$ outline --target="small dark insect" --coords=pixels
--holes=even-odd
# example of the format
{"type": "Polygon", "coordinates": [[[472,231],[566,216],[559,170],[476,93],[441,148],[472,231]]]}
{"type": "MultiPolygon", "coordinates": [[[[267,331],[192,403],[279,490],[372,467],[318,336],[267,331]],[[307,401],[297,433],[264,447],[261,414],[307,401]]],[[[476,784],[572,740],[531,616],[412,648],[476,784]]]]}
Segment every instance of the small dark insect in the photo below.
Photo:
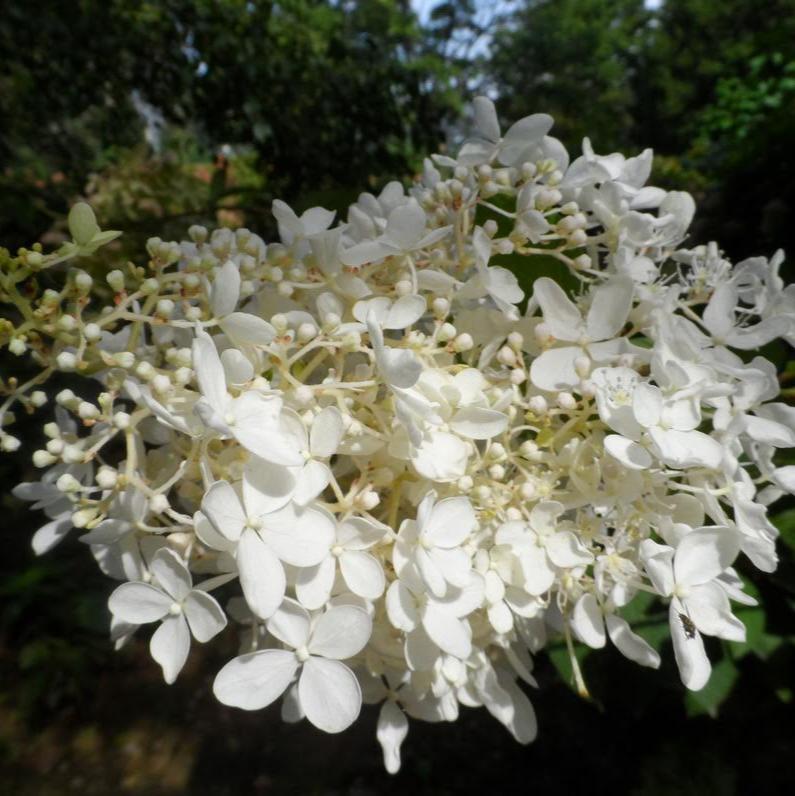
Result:
{"type": "Polygon", "coordinates": [[[687,638],[691,639],[695,638],[696,632],[696,628],[693,622],[686,614],[680,613],[679,617],[681,621],[687,638]]]}

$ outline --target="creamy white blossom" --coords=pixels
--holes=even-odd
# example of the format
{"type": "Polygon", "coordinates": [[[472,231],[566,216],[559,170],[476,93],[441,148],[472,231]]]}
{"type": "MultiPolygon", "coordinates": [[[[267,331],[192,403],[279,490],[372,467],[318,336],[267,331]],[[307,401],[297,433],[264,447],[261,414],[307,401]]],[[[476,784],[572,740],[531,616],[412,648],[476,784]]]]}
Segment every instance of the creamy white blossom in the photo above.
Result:
{"type": "MultiPolygon", "coordinates": [[[[90,280],[69,275],[65,286],[12,310],[0,340],[18,354],[39,338],[29,358],[41,372],[23,384],[8,379],[8,397],[0,406],[0,449],[15,450],[22,443],[9,433],[15,403],[32,412],[47,403],[40,386],[56,370],[89,377],[91,400],[62,389],[33,461],[43,475],[13,491],[47,516],[31,542],[37,554],[53,548],[75,527],[105,575],[122,582],[109,597],[115,645],[129,643],[141,625],[158,623],[149,646],[168,683],[178,677],[194,640],[206,643],[233,621],[241,653],[218,672],[213,689],[221,703],[248,710],[262,709],[282,697],[282,717],[339,733],[357,719],[362,701],[380,706],[376,733],[388,772],[396,772],[411,721],[453,721],[462,707],[484,707],[521,743],[533,741],[538,723],[526,688],[536,688],[532,661],[551,638],[567,647],[577,688],[588,693],[572,645],[615,646],[627,659],[654,669],[672,653],[687,689],[704,688],[712,671],[704,636],[741,642],[746,631],[730,606],[754,603],[733,566],[738,558],[768,573],[777,568],[776,530],[767,516],[770,504],[795,490],[795,468],[777,459],[779,449],[795,447],[795,409],[781,399],[775,366],[752,351],[776,339],[795,340],[795,290],[778,275],[784,254],[732,264],[716,244],[687,248],[694,203],[690,195],[649,186],[653,153],[596,155],[588,139],[572,162],[544,113],[525,117],[502,134],[492,102],[480,97],[474,103],[475,133],[456,155],[430,158],[413,186],[391,181],[378,195],[364,193],[340,217],[319,206],[298,215],[280,200],[272,204],[281,240],[268,244],[251,231],[192,227],[184,242],[149,241],[149,263],[108,274],[113,301],[89,297],[90,280]],[[651,644],[629,618],[640,594],[653,595],[669,610],[672,649],[651,644]],[[533,272],[552,258],[568,273],[565,281],[533,272]]],[[[101,232],[87,205],[71,215],[73,243],[50,255],[21,253],[15,271],[0,275],[0,293],[36,271],[93,251],[116,234],[101,232]]]]}

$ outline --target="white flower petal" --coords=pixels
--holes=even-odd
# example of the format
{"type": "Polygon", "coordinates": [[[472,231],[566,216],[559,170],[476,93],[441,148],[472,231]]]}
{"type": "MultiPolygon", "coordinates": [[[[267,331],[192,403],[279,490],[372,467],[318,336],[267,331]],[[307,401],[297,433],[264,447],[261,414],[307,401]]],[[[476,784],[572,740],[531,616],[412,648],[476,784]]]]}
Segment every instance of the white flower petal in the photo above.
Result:
{"type": "Polygon", "coordinates": [[[310,636],[310,617],[308,611],[294,600],[287,598],[282,603],[278,609],[269,619],[267,623],[267,629],[278,640],[296,649],[306,646],[310,636]]]}
{"type": "Polygon", "coordinates": [[[300,568],[296,576],[296,596],[300,603],[307,609],[314,610],[323,607],[330,599],[336,575],[336,560],[333,556],[329,555],[318,564],[313,566],[300,568]]]}
{"type": "Polygon", "coordinates": [[[190,633],[187,622],[183,615],[167,616],[151,637],[150,644],[150,652],[152,657],[162,668],[165,681],[169,684],[173,683],[186,662],[190,647],[190,633]]]}
{"type": "Polygon", "coordinates": [[[468,621],[459,619],[430,602],[422,613],[422,625],[430,638],[445,652],[456,657],[463,659],[468,657],[471,651],[471,643],[472,633],[468,621]]]}
{"type": "Polygon", "coordinates": [[[308,720],[319,729],[329,733],[341,732],[352,724],[359,715],[362,699],[360,686],[354,673],[344,664],[336,660],[329,660],[311,656],[304,664],[298,684],[298,692],[301,706],[308,720]]]}
{"type": "Polygon", "coordinates": [[[201,643],[207,642],[224,629],[227,623],[226,616],[217,601],[209,594],[200,590],[193,590],[187,596],[183,605],[183,610],[192,634],[195,639],[201,643]]]}
{"type": "Polygon", "coordinates": [[[283,566],[273,551],[263,541],[257,532],[247,528],[241,536],[237,551],[237,562],[242,590],[248,604],[253,613],[264,619],[269,618],[278,608],[284,596],[286,585],[286,580],[283,566]]]}
{"type": "Polygon", "coordinates": [[[653,668],[659,668],[661,662],[659,654],[642,638],[631,630],[629,624],[622,618],[614,614],[608,614],[605,619],[609,637],[618,650],[627,658],[641,665],[653,668]]]}
{"type": "Polygon", "coordinates": [[[508,417],[501,412],[491,409],[479,407],[465,407],[458,410],[451,419],[450,426],[456,433],[471,439],[491,439],[504,431],[508,424],[508,417]]]}
{"type": "Polygon", "coordinates": [[[264,517],[262,535],[268,545],[283,562],[300,567],[314,566],[327,556],[335,537],[335,524],[333,518],[325,511],[311,506],[301,509],[289,505],[284,508],[264,517]]]}
{"type": "Polygon", "coordinates": [[[284,507],[290,500],[296,485],[294,470],[281,464],[276,464],[257,457],[252,457],[246,464],[242,486],[243,499],[245,506],[245,513],[254,519],[273,512],[284,507]]]}
{"type": "Polygon", "coordinates": [[[623,465],[629,469],[638,470],[648,469],[653,463],[653,459],[647,450],[637,443],[622,436],[616,435],[607,435],[604,440],[604,446],[606,451],[623,465]]]}
{"type": "Polygon", "coordinates": [[[224,264],[215,270],[212,288],[211,308],[214,316],[220,318],[234,311],[239,298],[241,279],[239,269],[236,263],[228,259],[224,264]]]}
{"type": "Polygon", "coordinates": [[[289,686],[299,665],[295,655],[292,651],[269,649],[237,657],[225,665],[217,674],[213,686],[213,693],[222,704],[247,710],[258,710],[267,706],[277,699],[289,686]]]}
{"type": "Polygon", "coordinates": [[[324,458],[329,457],[336,453],[340,442],[344,435],[344,428],[342,415],[336,407],[330,406],[325,408],[315,417],[310,430],[310,451],[313,456],[324,458]]]}
{"type": "Polygon", "coordinates": [[[684,535],[676,550],[673,567],[677,584],[691,586],[706,583],[714,579],[731,565],[739,552],[739,538],[737,533],[725,527],[704,527],[692,531],[684,535]]]}
{"type": "Polygon", "coordinates": [[[686,627],[675,601],[670,604],[669,613],[670,626],[675,656],[683,684],[690,690],[697,691],[704,687],[709,679],[711,672],[711,665],[705,651],[702,637],[696,629],[689,631],[686,627]]]}
{"type": "Polygon", "coordinates": [[[192,361],[200,391],[214,412],[223,415],[229,402],[224,371],[216,346],[212,339],[206,332],[198,330],[192,345],[192,361]]]}
{"type": "Polygon", "coordinates": [[[374,556],[364,551],[347,550],[340,555],[339,560],[340,571],[345,582],[352,592],[365,599],[374,600],[382,596],[385,586],[385,577],[382,566],[374,556]]]}
{"type": "Polygon", "coordinates": [[[368,613],[362,608],[352,605],[336,605],[320,616],[313,626],[308,647],[311,654],[340,660],[352,657],[360,652],[368,642],[372,631],[372,621],[368,613]]]}
{"type": "Polygon", "coordinates": [[[377,739],[383,750],[384,765],[388,773],[394,774],[399,771],[401,763],[400,751],[402,743],[408,734],[409,724],[407,717],[394,701],[386,700],[382,705],[379,715],[377,726],[377,739]]]}
{"type": "Polygon", "coordinates": [[[477,526],[476,516],[468,497],[452,497],[441,500],[433,507],[421,532],[423,537],[429,539],[436,546],[448,548],[460,545],[477,526]]]}
{"type": "Polygon", "coordinates": [[[164,547],[156,553],[149,567],[151,573],[155,578],[162,589],[177,602],[182,602],[191,590],[192,586],[192,577],[186,565],[175,551],[164,547]]]}
{"type": "Polygon", "coordinates": [[[236,492],[230,484],[225,481],[217,481],[209,487],[202,500],[202,512],[210,521],[218,532],[225,538],[233,542],[239,539],[247,520],[246,515],[236,492]]]}
{"type": "Polygon", "coordinates": [[[605,627],[602,612],[594,595],[587,593],[580,597],[576,604],[572,615],[571,626],[578,638],[589,647],[596,649],[604,647],[606,643],[605,627]]]}
{"type": "Polygon", "coordinates": [[[233,312],[224,318],[221,324],[222,331],[236,344],[241,345],[266,346],[272,342],[276,335],[276,331],[272,325],[263,319],[247,312],[233,312]]]}
{"type": "Polygon", "coordinates": [[[132,582],[123,584],[115,589],[109,599],[108,606],[113,615],[126,622],[136,625],[156,621],[167,615],[170,607],[174,601],[171,597],[159,589],[149,584],[141,582],[132,582]]]}

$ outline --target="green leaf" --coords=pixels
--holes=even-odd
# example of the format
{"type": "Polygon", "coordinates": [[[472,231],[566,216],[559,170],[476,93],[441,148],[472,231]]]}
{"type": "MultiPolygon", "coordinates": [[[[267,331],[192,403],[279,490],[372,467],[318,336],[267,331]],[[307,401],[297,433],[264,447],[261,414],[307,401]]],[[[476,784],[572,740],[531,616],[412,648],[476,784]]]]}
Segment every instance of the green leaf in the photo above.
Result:
{"type": "Polygon", "coordinates": [[[685,705],[688,716],[694,716],[707,714],[714,718],[717,716],[720,706],[729,695],[738,677],[738,670],[730,658],[724,657],[713,666],[710,678],[706,686],[698,692],[688,692],[685,699],[685,705]]]}
{"type": "Polygon", "coordinates": [[[79,202],[71,208],[68,218],[68,226],[73,239],[81,247],[90,244],[94,238],[101,231],[92,208],[87,203],[79,202]]]}

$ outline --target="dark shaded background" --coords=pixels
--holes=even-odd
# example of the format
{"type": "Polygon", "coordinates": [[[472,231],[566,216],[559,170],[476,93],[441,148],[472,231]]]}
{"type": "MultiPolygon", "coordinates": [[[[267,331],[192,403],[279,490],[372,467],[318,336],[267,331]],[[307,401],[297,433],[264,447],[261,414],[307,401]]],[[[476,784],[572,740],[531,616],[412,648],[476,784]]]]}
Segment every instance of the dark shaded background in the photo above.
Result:
{"type": "MultiPolygon", "coordinates": [[[[462,134],[460,115],[471,96],[486,90],[508,123],[532,111],[552,112],[558,134],[575,154],[585,134],[598,152],[656,148],[655,184],[693,192],[699,205],[691,242],[717,239],[732,258],[795,248],[795,4],[792,0],[666,0],[651,7],[640,0],[519,0],[513,3],[438,2],[421,22],[401,0],[245,2],[241,0],[7,0],[0,15],[0,242],[7,247],[60,240],[66,209],[80,196],[92,202],[103,227],[126,230],[112,257],[139,260],[147,236],[180,237],[191,222],[248,226],[271,235],[270,202],[280,196],[300,209],[319,203],[342,209],[362,190],[376,190],[388,179],[416,174],[424,154],[456,145],[462,134]]],[[[793,635],[795,512],[792,502],[779,506],[783,565],[773,577],[746,573],[765,610],[744,609],[749,644],[712,647],[715,674],[704,693],[686,696],[666,645],[662,672],[642,671],[609,649],[585,657],[583,667],[594,700],[585,703],[570,691],[564,657],[555,650],[538,658],[540,739],[522,748],[484,711],[466,710],[454,725],[412,724],[400,776],[384,774],[371,711],[341,737],[280,723],[277,707],[251,715],[218,706],[209,690],[212,675],[235,652],[232,634],[191,660],[175,686],[166,688],[143,640],[116,655],[107,640],[106,598],[113,584],[99,574],[83,546],[71,540],[43,559],[33,559],[28,540],[41,519],[9,496],[11,485],[36,475],[28,462],[29,453],[0,458],[3,557],[0,563],[0,794],[288,793],[349,794],[508,792],[622,794],[781,793],[791,791],[793,635]]],[[[779,364],[790,401],[795,365],[783,345],[764,352],[779,364]]],[[[658,645],[665,633],[654,605],[642,620],[645,636],[658,645]]],[[[23,419],[32,442],[39,424],[23,419]]]]}

